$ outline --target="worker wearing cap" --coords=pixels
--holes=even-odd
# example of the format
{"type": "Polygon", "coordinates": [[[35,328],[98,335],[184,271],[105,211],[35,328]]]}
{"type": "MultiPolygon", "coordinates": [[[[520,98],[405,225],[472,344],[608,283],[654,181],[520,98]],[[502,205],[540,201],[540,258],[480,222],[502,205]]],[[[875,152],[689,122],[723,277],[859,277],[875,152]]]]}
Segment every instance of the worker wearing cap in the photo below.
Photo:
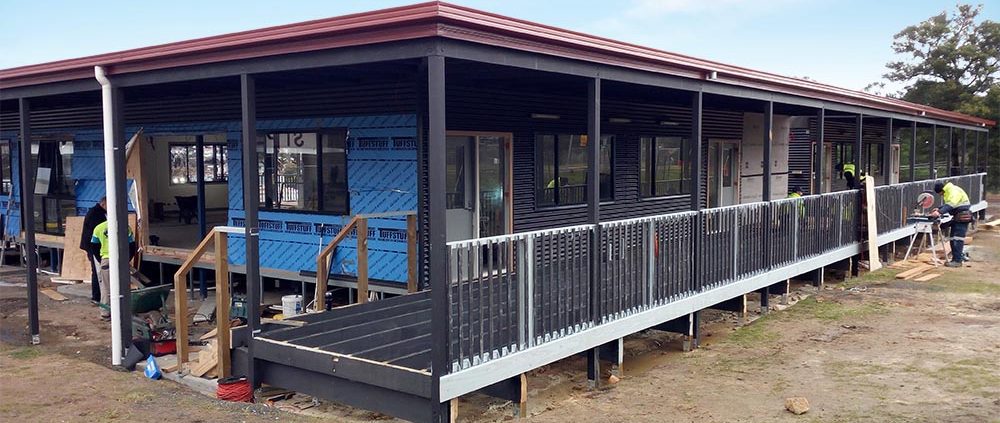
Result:
{"type": "Polygon", "coordinates": [[[952,214],[952,221],[948,224],[950,228],[950,243],[952,254],[952,260],[945,265],[951,267],[960,267],[965,259],[964,254],[964,240],[973,217],[970,208],[971,204],[967,193],[961,188],[949,182],[945,183],[939,182],[934,185],[934,191],[942,196],[944,205],[933,210],[930,215],[935,218],[945,214],[952,214]]]}
{"type": "MultiPolygon", "coordinates": [[[[99,307],[102,320],[110,320],[110,261],[110,248],[108,228],[108,222],[104,221],[97,225],[94,229],[91,235],[91,242],[99,252],[100,261],[99,274],[99,281],[101,294],[100,303],[109,307],[99,307]]],[[[135,253],[135,242],[131,228],[128,228],[128,234],[129,252],[130,256],[135,253]]],[[[127,278],[130,275],[122,275],[127,278]]]]}

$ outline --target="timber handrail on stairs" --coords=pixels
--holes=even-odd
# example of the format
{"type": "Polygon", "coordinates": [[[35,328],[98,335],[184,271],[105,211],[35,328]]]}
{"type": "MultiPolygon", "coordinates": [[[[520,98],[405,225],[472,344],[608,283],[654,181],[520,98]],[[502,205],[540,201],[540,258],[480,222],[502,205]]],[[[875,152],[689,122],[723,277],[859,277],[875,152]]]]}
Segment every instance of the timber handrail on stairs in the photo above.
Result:
{"type": "Polygon", "coordinates": [[[407,226],[407,292],[416,292],[416,269],[417,265],[416,228],[416,213],[411,211],[370,214],[360,214],[353,216],[350,220],[319,253],[316,260],[316,275],[317,279],[314,297],[315,311],[323,311],[325,302],[324,300],[327,289],[332,263],[332,257],[337,247],[352,231],[356,231],[357,243],[357,277],[358,303],[368,302],[368,219],[377,218],[406,216],[407,226]]]}
{"type": "Polygon", "coordinates": [[[219,378],[229,377],[231,371],[230,352],[231,343],[230,320],[230,290],[227,245],[228,233],[243,233],[243,228],[217,226],[212,229],[188,256],[174,275],[174,286],[175,308],[174,315],[177,358],[178,367],[188,361],[189,346],[187,297],[184,293],[188,274],[199,260],[207,251],[209,246],[214,244],[215,271],[216,275],[215,281],[217,356],[216,371],[219,378]]]}

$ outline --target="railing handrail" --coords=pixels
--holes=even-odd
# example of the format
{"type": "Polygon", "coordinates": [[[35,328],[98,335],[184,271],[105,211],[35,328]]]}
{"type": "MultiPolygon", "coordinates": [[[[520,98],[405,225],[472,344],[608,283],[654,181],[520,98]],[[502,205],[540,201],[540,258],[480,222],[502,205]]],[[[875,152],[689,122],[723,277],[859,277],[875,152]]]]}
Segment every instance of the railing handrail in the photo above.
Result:
{"type": "Polygon", "coordinates": [[[479,238],[475,238],[448,242],[447,245],[450,248],[463,248],[475,244],[498,242],[511,241],[545,235],[588,230],[592,229],[597,225],[591,224],[577,225],[546,229],[508,234],[479,238]]]}
{"type": "Polygon", "coordinates": [[[212,228],[189,255],[174,274],[174,289],[175,303],[174,312],[175,334],[178,366],[188,361],[189,343],[187,313],[186,280],[195,263],[200,260],[214,241],[215,248],[216,300],[216,370],[219,378],[228,377],[230,372],[230,323],[229,319],[230,309],[228,254],[228,233],[242,233],[244,228],[221,226],[212,228]]]}
{"type": "MultiPolygon", "coordinates": [[[[329,275],[332,264],[331,256],[340,242],[347,238],[351,231],[361,226],[365,229],[364,234],[358,231],[359,256],[358,271],[358,302],[363,303],[367,301],[368,294],[367,289],[367,268],[362,272],[360,260],[361,250],[361,244],[367,242],[367,218],[360,215],[354,215],[351,219],[318,254],[316,260],[316,284],[314,298],[314,306],[316,311],[322,311],[325,306],[325,297],[329,275]],[[364,289],[362,294],[362,284],[364,289]]],[[[364,248],[365,257],[368,249],[364,248]]]]}
{"type": "Polygon", "coordinates": [[[316,260],[316,285],[314,295],[314,310],[318,312],[324,309],[327,286],[332,265],[332,257],[338,245],[347,238],[352,230],[357,230],[357,277],[358,303],[366,303],[368,296],[368,266],[367,227],[369,219],[392,217],[405,217],[407,229],[407,293],[417,292],[417,231],[416,212],[411,210],[380,213],[360,214],[353,215],[350,220],[318,254],[316,260]]]}
{"type": "MultiPolygon", "coordinates": [[[[447,346],[453,372],[557,340],[580,331],[734,283],[745,282],[777,270],[784,273],[766,276],[785,277],[785,273],[808,270],[795,265],[811,259],[812,264],[845,258],[864,250],[864,241],[873,246],[905,235],[910,197],[927,188],[932,181],[917,181],[874,188],[869,180],[865,199],[860,189],[693,211],[686,211],[451,242],[448,257],[449,277],[447,285],[449,330],[454,338],[447,346]],[[859,229],[864,220],[878,233],[868,232],[865,239],[859,229]],[[867,212],[860,207],[867,200],[867,212]]],[[[951,181],[966,188],[975,201],[982,198],[981,175],[965,175],[938,179],[951,181]]]]}

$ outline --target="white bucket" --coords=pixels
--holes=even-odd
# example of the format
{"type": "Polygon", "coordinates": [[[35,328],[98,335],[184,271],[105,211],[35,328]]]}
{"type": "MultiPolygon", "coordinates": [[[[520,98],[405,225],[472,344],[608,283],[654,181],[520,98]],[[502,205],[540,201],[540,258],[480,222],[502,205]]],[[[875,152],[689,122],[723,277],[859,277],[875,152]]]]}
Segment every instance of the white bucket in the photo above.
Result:
{"type": "Polygon", "coordinates": [[[302,303],[303,299],[302,295],[287,295],[282,297],[282,313],[285,319],[302,314],[302,303]]]}

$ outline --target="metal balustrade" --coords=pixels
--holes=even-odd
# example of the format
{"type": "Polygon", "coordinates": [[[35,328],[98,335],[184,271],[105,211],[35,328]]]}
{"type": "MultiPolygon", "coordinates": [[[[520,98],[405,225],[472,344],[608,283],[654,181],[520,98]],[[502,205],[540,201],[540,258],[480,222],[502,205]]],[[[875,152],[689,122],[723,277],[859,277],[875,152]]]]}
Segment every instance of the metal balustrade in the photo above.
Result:
{"type": "MultiPolygon", "coordinates": [[[[449,291],[452,373],[588,329],[761,274],[860,243],[861,191],[841,192],[638,218],[469,240],[449,243],[450,287],[449,291]],[[597,284],[591,285],[591,269],[596,251],[601,277],[597,284]]],[[[933,189],[934,181],[919,181],[875,188],[877,221],[880,235],[902,229],[919,193],[933,189]]],[[[982,202],[982,174],[943,178],[965,188],[973,204],[982,202]]]]}

